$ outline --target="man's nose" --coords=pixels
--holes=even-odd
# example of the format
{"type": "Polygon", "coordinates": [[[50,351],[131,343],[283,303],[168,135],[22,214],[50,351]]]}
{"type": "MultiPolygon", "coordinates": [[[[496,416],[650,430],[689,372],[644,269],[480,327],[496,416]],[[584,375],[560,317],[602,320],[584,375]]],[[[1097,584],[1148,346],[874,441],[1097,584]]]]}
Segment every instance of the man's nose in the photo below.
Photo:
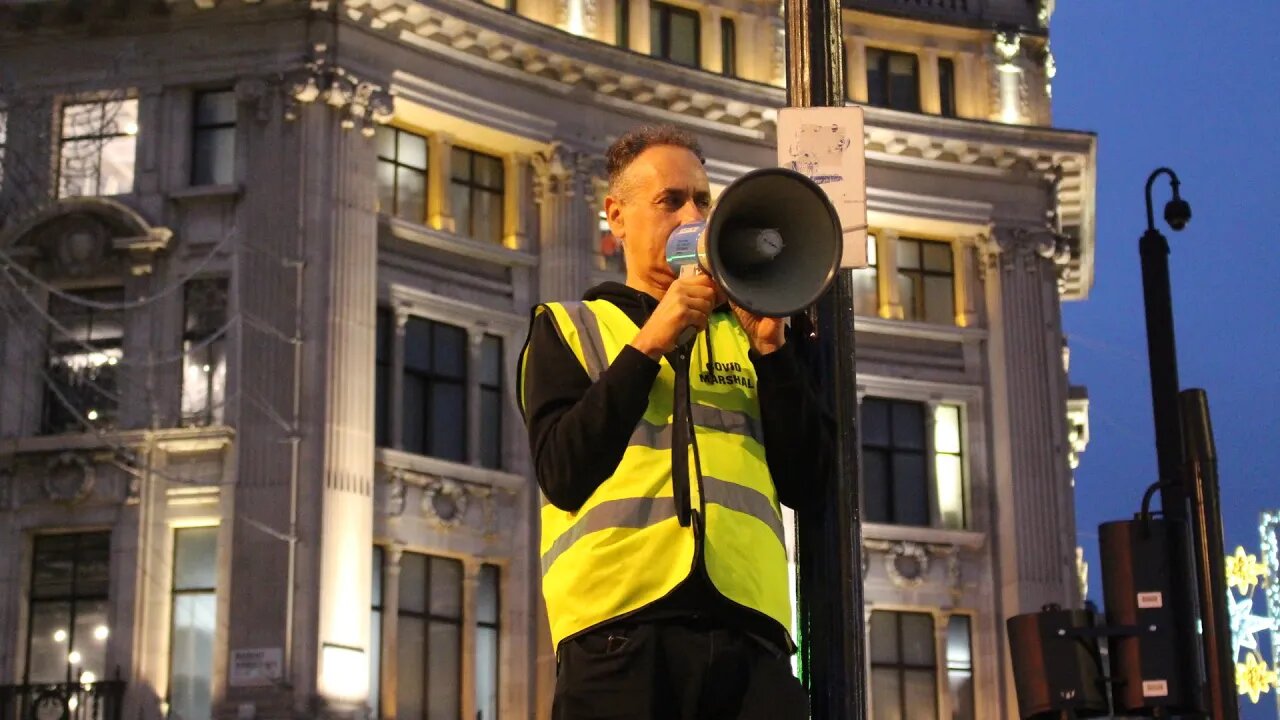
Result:
{"type": "Polygon", "coordinates": [[[701,221],[705,220],[705,213],[701,207],[693,200],[688,200],[680,209],[678,215],[680,224],[684,224],[701,221]]]}

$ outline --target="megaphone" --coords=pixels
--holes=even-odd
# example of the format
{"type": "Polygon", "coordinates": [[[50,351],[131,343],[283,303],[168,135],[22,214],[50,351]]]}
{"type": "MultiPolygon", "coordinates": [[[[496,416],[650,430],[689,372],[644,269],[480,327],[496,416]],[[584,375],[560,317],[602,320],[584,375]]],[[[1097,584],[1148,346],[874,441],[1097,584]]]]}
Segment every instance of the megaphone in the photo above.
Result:
{"type": "Polygon", "coordinates": [[[733,303],[754,314],[769,317],[787,317],[811,306],[827,289],[835,277],[842,257],[843,234],[837,211],[819,185],[804,175],[786,168],[762,168],[743,175],[723,190],[707,220],[680,225],[669,235],[665,258],[676,276],[703,271],[712,277],[733,303]]]}

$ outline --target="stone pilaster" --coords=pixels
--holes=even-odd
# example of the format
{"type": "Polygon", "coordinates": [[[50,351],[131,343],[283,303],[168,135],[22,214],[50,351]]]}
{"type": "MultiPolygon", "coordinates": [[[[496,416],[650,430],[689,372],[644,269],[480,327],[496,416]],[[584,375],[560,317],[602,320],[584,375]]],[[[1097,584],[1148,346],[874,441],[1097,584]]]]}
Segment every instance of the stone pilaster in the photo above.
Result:
{"type": "Polygon", "coordinates": [[[719,8],[712,6],[707,6],[700,11],[701,23],[700,35],[701,49],[701,66],[703,70],[715,73],[722,73],[723,69],[721,21],[722,13],[719,8]]]}
{"type": "Polygon", "coordinates": [[[383,581],[382,626],[372,630],[381,634],[380,677],[380,695],[379,720],[397,720],[397,702],[398,624],[401,566],[404,545],[400,543],[393,543],[384,547],[383,581]]]}
{"type": "Polygon", "coordinates": [[[941,114],[940,91],[940,84],[938,66],[938,53],[936,48],[925,48],[921,53],[919,58],[920,78],[919,86],[921,111],[927,114],[941,114]]]}
{"type": "Polygon", "coordinates": [[[866,42],[864,37],[860,35],[850,35],[847,40],[847,46],[845,62],[846,72],[846,94],[849,99],[857,103],[866,103],[868,99],[868,92],[866,66],[866,42]]]}
{"type": "Polygon", "coordinates": [[[898,281],[897,248],[898,232],[891,230],[882,230],[876,234],[877,248],[877,279],[880,296],[880,315],[885,318],[900,320],[905,317],[898,281]]]}
{"type": "Polygon", "coordinates": [[[938,671],[936,676],[937,680],[938,711],[937,718],[952,718],[953,714],[951,698],[947,656],[949,623],[951,614],[948,610],[934,610],[933,614],[935,635],[935,654],[938,671]]]}
{"type": "Polygon", "coordinates": [[[527,155],[515,153],[506,156],[504,160],[503,236],[503,243],[508,248],[516,250],[528,250],[527,214],[525,205],[528,194],[529,159],[527,155]]]}
{"type": "Polygon", "coordinates": [[[952,244],[954,273],[956,278],[955,293],[956,323],[962,327],[972,327],[980,324],[979,309],[980,305],[977,287],[979,280],[975,247],[977,241],[973,238],[957,238],[952,244]]]}
{"type": "Polygon", "coordinates": [[[445,133],[435,132],[428,139],[429,148],[428,169],[428,224],[435,229],[447,232],[455,232],[456,226],[452,208],[451,181],[451,173],[453,137],[445,133]]]}
{"type": "Polygon", "coordinates": [[[555,142],[549,150],[537,153],[532,158],[535,175],[534,198],[539,207],[540,227],[539,297],[543,300],[565,300],[579,298],[585,289],[592,219],[584,191],[584,175],[589,174],[590,160],[582,153],[555,142]]]}
{"type": "Polygon", "coordinates": [[[476,716],[475,704],[476,606],[479,573],[481,562],[478,558],[470,557],[464,559],[462,595],[462,643],[460,660],[462,671],[461,703],[462,717],[469,718],[476,716]]]}
{"type": "Polygon", "coordinates": [[[990,329],[990,352],[994,491],[1001,500],[994,520],[996,544],[1002,574],[1002,617],[1031,612],[1052,601],[1071,608],[1078,603],[1074,577],[1074,517],[1066,441],[1066,378],[1060,359],[1062,336],[1055,259],[1060,244],[1045,230],[997,227],[991,240],[984,243],[986,297],[990,329]]]}
{"type": "Polygon", "coordinates": [[[649,0],[629,0],[629,7],[630,14],[629,23],[629,48],[637,53],[647,54],[651,53],[650,28],[650,16],[651,6],[649,0]]]}

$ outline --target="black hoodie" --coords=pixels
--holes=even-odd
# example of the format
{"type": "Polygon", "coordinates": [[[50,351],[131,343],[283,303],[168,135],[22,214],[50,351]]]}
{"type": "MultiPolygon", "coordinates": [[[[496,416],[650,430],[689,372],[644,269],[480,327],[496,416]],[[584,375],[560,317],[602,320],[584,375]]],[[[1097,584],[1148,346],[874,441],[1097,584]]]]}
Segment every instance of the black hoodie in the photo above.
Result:
{"type": "MultiPolygon", "coordinates": [[[[619,464],[636,426],[647,408],[649,391],[659,371],[659,363],[627,344],[594,384],[557,331],[550,313],[543,313],[533,320],[528,338],[523,386],[526,419],[535,473],[543,493],[551,504],[565,511],[577,511],[619,464]]],[[[755,368],[768,467],[782,503],[801,511],[818,497],[818,482],[825,476],[832,435],[830,424],[796,357],[793,341],[766,356],[751,350],[749,356],[755,368]]],[[[700,617],[755,634],[781,648],[789,647],[784,631],[769,617],[724,598],[710,583],[699,551],[697,568],[676,590],[628,618],[633,621],[671,617],[700,617]]],[[[638,326],[643,326],[659,302],[651,296],[620,283],[606,282],[587,291],[583,300],[607,300],[623,311],[638,326]]]]}

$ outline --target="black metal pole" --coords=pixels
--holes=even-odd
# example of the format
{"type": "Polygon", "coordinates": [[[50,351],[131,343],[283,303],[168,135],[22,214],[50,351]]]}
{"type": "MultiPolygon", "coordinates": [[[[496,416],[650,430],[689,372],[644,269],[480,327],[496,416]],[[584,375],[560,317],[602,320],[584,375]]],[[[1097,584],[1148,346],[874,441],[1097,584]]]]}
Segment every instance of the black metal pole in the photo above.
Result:
{"type": "MultiPolygon", "coordinates": [[[[837,429],[835,457],[823,486],[822,504],[799,515],[797,533],[802,660],[815,720],[863,720],[867,708],[864,607],[861,571],[861,537],[856,380],[853,293],[850,273],[840,271],[831,289],[817,304],[811,362],[822,395],[830,401],[837,429]]],[[[795,107],[844,106],[841,1],[837,0],[785,0],[788,105],[795,107]]]]}
{"type": "Polygon", "coordinates": [[[1180,394],[1182,426],[1184,430],[1188,488],[1193,509],[1192,527],[1195,540],[1195,558],[1200,571],[1197,582],[1203,629],[1204,654],[1207,679],[1210,717],[1216,720],[1239,720],[1239,711],[1229,613],[1226,602],[1227,594],[1216,449],[1206,394],[1203,389],[1187,389],[1180,394]]]}

